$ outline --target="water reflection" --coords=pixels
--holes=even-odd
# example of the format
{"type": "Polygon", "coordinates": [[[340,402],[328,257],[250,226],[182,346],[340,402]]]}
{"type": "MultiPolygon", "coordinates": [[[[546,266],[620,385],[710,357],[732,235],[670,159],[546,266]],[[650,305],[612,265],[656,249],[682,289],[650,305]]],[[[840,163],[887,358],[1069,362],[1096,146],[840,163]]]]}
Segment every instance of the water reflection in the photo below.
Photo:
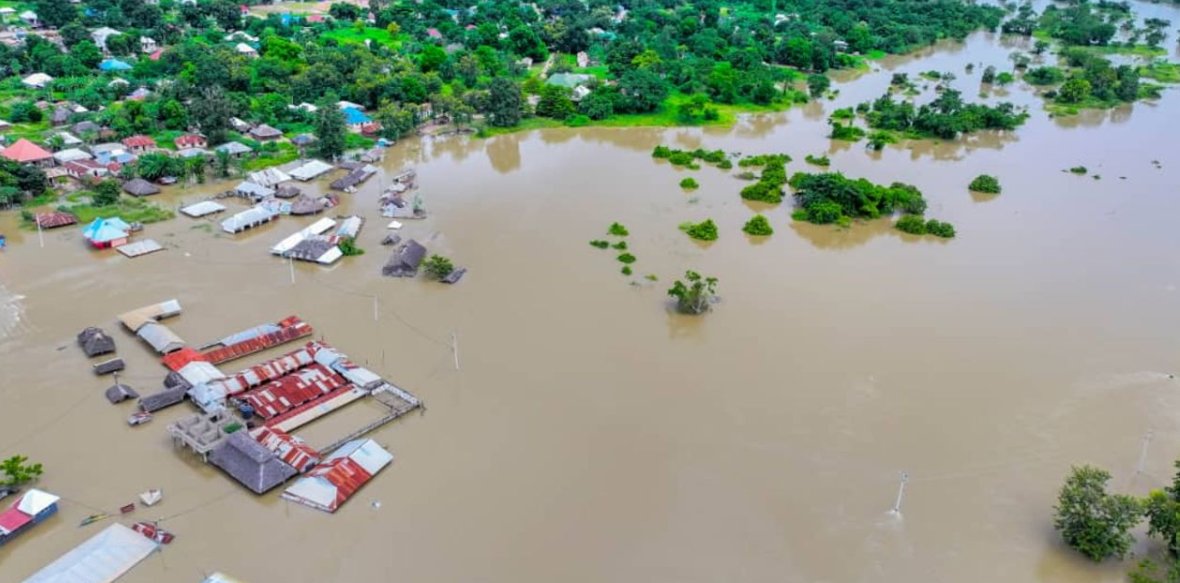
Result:
{"type": "Polygon", "coordinates": [[[501,174],[507,174],[519,169],[522,161],[520,150],[521,133],[496,137],[488,142],[486,148],[491,167],[501,174]]]}
{"type": "Polygon", "coordinates": [[[818,249],[831,250],[845,250],[863,246],[871,240],[882,235],[903,235],[892,227],[892,222],[888,218],[870,221],[856,221],[848,228],[831,225],[820,225],[799,221],[793,221],[790,226],[795,233],[818,249]]]}

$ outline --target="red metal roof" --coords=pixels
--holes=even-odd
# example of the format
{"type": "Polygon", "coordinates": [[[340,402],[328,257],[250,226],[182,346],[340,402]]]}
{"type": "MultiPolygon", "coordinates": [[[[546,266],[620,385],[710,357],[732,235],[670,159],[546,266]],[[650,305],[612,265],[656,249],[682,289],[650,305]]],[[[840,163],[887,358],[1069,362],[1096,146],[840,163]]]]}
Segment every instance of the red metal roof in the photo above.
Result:
{"type": "Polygon", "coordinates": [[[307,403],[315,401],[343,388],[350,389],[352,384],[334,371],[318,363],[314,363],[308,366],[245,393],[239,398],[251,405],[257,414],[264,419],[271,419],[307,403]]]}
{"type": "Polygon", "coordinates": [[[6,147],[0,154],[6,158],[21,163],[35,162],[53,158],[52,154],[39,146],[22,137],[10,146],[6,147]]]}
{"type": "Polygon", "coordinates": [[[149,55],[149,59],[153,61],[158,61],[161,57],[165,49],[160,48],[153,52],[149,55]]]}
{"type": "Polygon", "coordinates": [[[298,438],[290,435],[276,428],[268,427],[262,427],[253,434],[256,441],[277,455],[280,459],[300,472],[305,473],[317,464],[321,458],[320,453],[298,438]]]}
{"type": "Polygon", "coordinates": [[[156,146],[156,142],[151,137],[143,135],[136,135],[129,137],[122,140],[122,144],[128,147],[152,147],[156,146]]]}
{"type": "Polygon", "coordinates": [[[37,213],[36,218],[36,223],[43,229],[49,229],[76,224],[77,220],[75,216],[68,213],[57,211],[37,213]]]}
{"type": "Polygon", "coordinates": [[[280,345],[313,334],[313,328],[294,315],[278,322],[282,330],[272,333],[266,334],[229,345],[208,350],[203,353],[204,359],[215,364],[219,364],[280,345]]]}
{"type": "Polygon", "coordinates": [[[14,507],[11,507],[0,514],[0,531],[8,533],[11,533],[31,522],[33,517],[22,512],[14,507]]]}
{"type": "Polygon", "coordinates": [[[197,147],[207,143],[206,137],[193,134],[186,134],[178,137],[174,140],[175,145],[179,148],[197,147]]]}
{"type": "Polygon", "coordinates": [[[206,361],[207,359],[200,353],[194,349],[187,346],[181,349],[165,355],[162,359],[163,364],[172,371],[177,372],[185,366],[195,361],[206,361]]]}

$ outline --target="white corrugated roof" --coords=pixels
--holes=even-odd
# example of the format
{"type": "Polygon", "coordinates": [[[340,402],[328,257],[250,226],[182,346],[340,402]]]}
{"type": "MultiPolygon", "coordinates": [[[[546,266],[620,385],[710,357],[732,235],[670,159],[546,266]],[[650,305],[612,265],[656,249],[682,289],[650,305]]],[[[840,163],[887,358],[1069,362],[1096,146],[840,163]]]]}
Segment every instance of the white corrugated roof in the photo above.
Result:
{"type": "Polygon", "coordinates": [[[182,213],[192,217],[199,217],[223,211],[227,208],[225,206],[213,201],[203,201],[181,208],[182,213]]]}
{"type": "Polygon", "coordinates": [[[226,375],[211,363],[203,361],[193,361],[188,364],[180,368],[177,372],[187,381],[192,385],[199,385],[226,378],[226,375]]]}
{"type": "Polygon", "coordinates": [[[109,583],[117,579],[153,552],[159,546],[155,542],[121,524],[111,525],[29,577],[24,583],[109,583]]]}
{"type": "Polygon", "coordinates": [[[280,255],[289,251],[310,236],[322,234],[337,224],[334,219],[324,217],[319,219],[310,225],[287,237],[275,245],[271,249],[272,254],[280,255]]]}
{"type": "Polygon", "coordinates": [[[330,455],[328,459],[336,459],[342,457],[347,457],[351,459],[371,475],[374,475],[392,461],[394,456],[371,439],[360,439],[346,443],[330,455]]]}
{"type": "Polygon", "coordinates": [[[29,489],[22,497],[15,506],[20,511],[28,515],[33,516],[59,501],[59,497],[44,491],[36,489],[29,489]]]}
{"type": "Polygon", "coordinates": [[[295,169],[290,172],[291,176],[302,181],[307,181],[312,179],[333,169],[331,165],[319,160],[312,160],[295,169]]]}

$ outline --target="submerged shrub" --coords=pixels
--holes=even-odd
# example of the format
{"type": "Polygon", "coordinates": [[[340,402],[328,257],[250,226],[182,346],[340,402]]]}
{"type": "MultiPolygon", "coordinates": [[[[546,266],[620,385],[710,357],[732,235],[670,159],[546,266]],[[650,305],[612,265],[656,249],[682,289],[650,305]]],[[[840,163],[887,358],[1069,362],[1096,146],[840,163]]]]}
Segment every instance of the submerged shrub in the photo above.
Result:
{"type": "Polygon", "coordinates": [[[985,193],[997,194],[1001,192],[1001,187],[998,181],[995,177],[988,175],[979,175],[969,185],[969,190],[985,193]]]}
{"type": "Polygon", "coordinates": [[[753,236],[767,236],[772,235],[774,231],[765,216],[758,214],[751,218],[743,227],[743,232],[753,236]]]}
{"type": "Polygon", "coordinates": [[[680,229],[693,239],[705,241],[715,241],[718,237],[718,233],[717,226],[711,218],[696,224],[690,222],[680,225],[680,229]]]}
{"type": "Polygon", "coordinates": [[[927,224],[923,217],[916,215],[904,215],[895,223],[895,228],[909,234],[918,235],[923,235],[927,233],[927,224]]]}

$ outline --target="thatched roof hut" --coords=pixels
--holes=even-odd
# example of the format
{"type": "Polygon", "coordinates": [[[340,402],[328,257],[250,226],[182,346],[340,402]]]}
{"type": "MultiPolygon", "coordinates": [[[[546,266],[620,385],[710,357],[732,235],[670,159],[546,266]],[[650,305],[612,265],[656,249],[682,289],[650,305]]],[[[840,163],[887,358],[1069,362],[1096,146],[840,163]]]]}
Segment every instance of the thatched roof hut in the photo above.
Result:
{"type": "Polygon", "coordinates": [[[299,188],[293,185],[281,185],[276,190],[274,196],[277,198],[288,199],[300,196],[302,192],[299,188]]]}
{"type": "Polygon", "coordinates": [[[43,229],[51,229],[75,224],[78,222],[76,217],[70,213],[59,211],[51,211],[49,212],[37,213],[35,217],[37,225],[43,229]]]}
{"type": "Polygon", "coordinates": [[[325,209],[322,199],[317,199],[305,196],[301,196],[292,203],[291,211],[291,215],[299,216],[317,214],[325,209]]]}
{"type": "Polygon", "coordinates": [[[133,196],[140,197],[158,194],[162,190],[150,182],[141,178],[135,178],[124,183],[122,187],[124,191],[133,196]]]}
{"type": "Polygon", "coordinates": [[[275,487],[297,474],[296,470],[282,461],[243,431],[233,433],[216,449],[211,452],[209,461],[256,494],[261,494],[275,487]]]}
{"type": "Polygon", "coordinates": [[[77,335],[77,342],[88,357],[92,357],[114,352],[116,348],[113,338],[106,334],[101,328],[95,327],[88,327],[77,335]]]}

